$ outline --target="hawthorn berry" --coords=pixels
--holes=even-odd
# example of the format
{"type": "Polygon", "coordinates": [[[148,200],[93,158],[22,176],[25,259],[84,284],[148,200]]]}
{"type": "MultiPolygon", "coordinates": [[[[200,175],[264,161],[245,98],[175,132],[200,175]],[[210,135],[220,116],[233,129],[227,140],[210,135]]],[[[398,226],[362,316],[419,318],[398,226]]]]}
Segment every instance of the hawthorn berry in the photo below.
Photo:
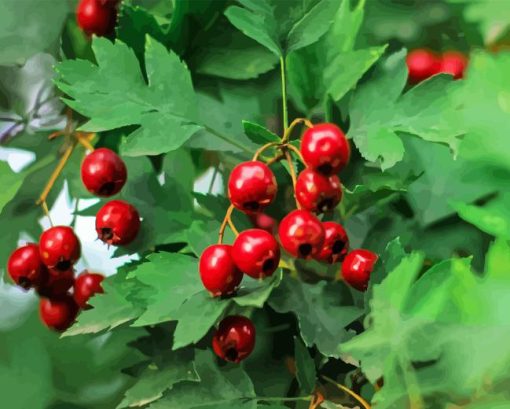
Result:
{"type": "Polygon", "coordinates": [[[277,192],[277,186],[275,177],[273,173],[267,165],[259,161],[249,161],[238,164],[233,170],[230,175],[228,183],[228,193],[231,203],[238,209],[248,214],[260,211],[272,202],[277,192]]]}
{"type": "Polygon", "coordinates": [[[135,207],[125,201],[117,200],[113,200],[108,202],[97,212],[95,224],[98,238],[109,245],[126,245],[133,241],[136,237],[140,228],[140,218],[138,212],[135,207]]]}
{"type": "Polygon", "coordinates": [[[218,328],[214,334],[212,341],[212,347],[217,356],[224,360],[235,363],[239,363],[250,355],[254,348],[255,344],[256,330],[251,320],[242,316],[228,316],[221,321],[218,328]]]}
{"type": "Polygon", "coordinates": [[[46,279],[37,288],[37,293],[41,296],[51,298],[60,296],[65,294],[73,285],[75,280],[74,277],[74,271],[72,267],[63,272],[52,269],[47,269],[46,279]]]}
{"type": "Polygon", "coordinates": [[[73,295],[76,302],[80,308],[85,309],[91,308],[88,304],[88,300],[94,295],[98,293],[103,293],[103,289],[101,284],[104,278],[102,274],[84,272],[77,277],[74,283],[74,291],[73,295]]]}
{"type": "Polygon", "coordinates": [[[466,68],[468,63],[468,59],[463,53],[455,51],[449,51],[442,54],[441,61],[440,72],[449,74],[453,75],[454,79],[459,79],[463,78],[464,72],[466,68]]]}
{"type": "Polygon", "coordinates": [[[350,148],[348,140],[342,130],[334,124],[330,123],[324,123],[315,125],[304,132],[301,143],[301,153],[307,166],[325,175],[331,175],[337,173],[348,163],[350,156],[350,148]]]}
{"type": "Polygon", "coordinates": [[[329,221],[322,223],[325,231],[325,238],[323,246],[319,253],[315,258],[320,261],[326,262],[332,264],[343,260],[348,251],[349,242],[347,234],[343,227],[338,223],[329,221]]]}
{"type": "Polygon", "coordinates": [[[234,262],[239,269],[244,273],[254,278],[264,278],[272,275],[278,266],[280,258],[280,249],[278,243],[273,235],[262,229],[249,229],[240,233],[233,244],[231,252],[234,262]]]}
{"type": "Polygon", "coordinates": [[[46,326],[52,329],[60,332],[64,331],[71,326],[75,319],[79,310],[78,306],[74,300],[70,295],[67,294],[62,296],[54,298],[41,298],[39,306],[39,311],[41,319],[46,326]]]}
{"type": "Polygon", "coordinates": [[[336,175],[326,176],[309,168],[301,172],[297,179],[295,191],[296,197],[302,208],[314,212],[325,212],[334,209],[338,204],[342,197],[342,192],[340,180],[336,175]]]}
{"type": "Polygon", "coordinates": [[[440,72],[441,60],[434,52],[426,49],[416,49],[408,53],[406,60],[408,71],[408,75],[410,83],[418,83],[440,72]]]}
{"type": "Polygon", "coordinates": [[[58,272],[64,272],[70,269],[75,262],[79,259],[81,252],[81,247],[80,242],[73,229],[67,226],[55,226],[44,231],[40,237],[39,244],[39,250],[42,261],[46,266],[58,272]]]}
{"type": "Polygon", "coordinates": [[[243,275],[234,262],[232,256],[232,246],[223,244],[216,244],[210,246],[205,249],[200,258],[199,265],[199,270],[201,279],[204,286],[213,296],[222,296],[230,294],[236,290],[242,279],[243,275]]]}
{"type": "Polygon", "coordinates": [[[254,227],[261,229],[273,234],[276,233],[278,227],[277,222],[274,218],[262,212],[259,212],[254,214],[250,214],[249,217],[254,227]]]}
{"type": "Polygon", "coordinates": [[[42,262],[39,252],[39,248],[37,244],[29,243],[19,248],[12,252],[8,260],[7,269],[10,276],[16,284],[26,290],[39,285],[44,281],[47,273],[46,268],[42,262]]]}
{"type": "Polygon", "coordinates": [[[98,36],[104,36],[112,32],[115,26],[117,14],[116,6],[119,1],[105,0],[81,0],[77,8],[76,14],[77,24],[86,34],[90,35],[94,34],[98,36]]]}
{"type": "Polygon", "coordinates": [[[88,191],[98,196],[106,197],[111,196],[119,192],[126,182],[127,176],[127,170],[124,162],[116,153],[109,149],[105,148],[98,148],[84,158],[81,168],[81,177],[84,185],[88,191]]]}
{"type": "Polygon", "coordinates": [[[374,266],[378,258],[376,254],[368,250],[362,249],[356,249],[347,254],[342,264],[341,273],[345,282],[354,288],[360,291],[365,291],[368,287],[368,282],[374,266]]]}
{"type": "Polygon", "coordinates": [[[325,233],[322,224],[318,218],[310,212],[305,210],[294,210],[284,217],[281,221],[279,227],[279,236],[282,247],[294,257],[309,259],[318,255],[322,248],[325,237],[325,233]]]}

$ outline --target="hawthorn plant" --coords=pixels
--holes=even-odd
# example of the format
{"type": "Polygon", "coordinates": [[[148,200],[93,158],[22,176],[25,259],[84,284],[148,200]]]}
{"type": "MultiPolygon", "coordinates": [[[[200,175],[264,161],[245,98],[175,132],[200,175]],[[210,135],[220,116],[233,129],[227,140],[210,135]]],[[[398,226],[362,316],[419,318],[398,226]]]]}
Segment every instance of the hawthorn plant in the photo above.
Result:
{"type": "Polygon", "coordinates": [[[390,2],[379,0],[247,0],[175,1],[95,0],[30,2],[28,15],[9,0],[0,6],[0,24],[7,18],[20,44],[7,48],[1,31],[0,139],[4,147],[33,153],[32,162],[14,169],[1,161],[0,220],[4,234],[1,255],[6,272],[0,299],[12,324],[0,323],[0,374],[4,404],[10,408],[236,408],[251,409],[414,408],[505,408],[509,401],[510,327],[510,235],[509,54],[504,49],[508,28],[494,4],[470,2],[390,2]],[[61,194],[75,207],[69,220],[55,224],[61,194]],[[40,35],[35,38],[19,28],[26,19],[40,35]],[[102,252],[90,253],[90,236],[103,245],[102,252]]]}

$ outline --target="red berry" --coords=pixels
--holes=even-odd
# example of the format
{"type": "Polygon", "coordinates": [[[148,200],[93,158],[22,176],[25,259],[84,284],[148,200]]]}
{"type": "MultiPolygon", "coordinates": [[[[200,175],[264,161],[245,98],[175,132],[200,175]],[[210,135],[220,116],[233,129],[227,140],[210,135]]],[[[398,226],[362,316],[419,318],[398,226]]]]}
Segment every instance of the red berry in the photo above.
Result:
{"type": "Polygon", "coordinates": [[[258,161],[249,161],[238,164],[231,172],[228,183],[228,192],[230,200],[236,208],[246,213],[254,213],[259,211],[271,203],[277,192],[277,187],[276,180],[273,173],[267,165],[258,161]]]}
{"type": "Polygon", "coordinates": [[[407,62],[409,81],[412,83],[417,83],[439,73],[441,62],[439,57],[431,51],[426,49],[417,49],[408,53],[406,61],[407,62]]]}
{"type": "Polygon", "coordinates": [[[261,229],[273,234],[277,232],[277,221],[272,217],[264,213],[260,212],[259,213],[251,214],[249,216],[252,223],[254,227],[261,229]]]}
{"type": "Polygon", "coordinates": [[[52,269],[47,270],[46,280],[42,284],[37,287],[37,291],[40,296],[47,297],[51,298],[60,296],[65,294],[73,285],[75,280],[74,277],[74,271],[72,267],[66,271],[62,272],[52,269]]]}
{"type": "Polygon", "coordinates": [[[33,287],[36,287],[43,282],[47,274],[46,269],[40,257],[38,245],[31,243],[21,247],[12,252],[8,260],[7,270],[10,276],[15,283],[26,290],[33,287]]]}
{"type": "Polygon", "coordinates": [[[69,295],[65,295],[60,297],[50,299],[48,298],[42,298],[40,301],[39,310],[41,319],[46,326],[57,331],[64,331],[72,325],[77,315],[78,311],[78,307],[73,298],[69,295]]]}
{"type": "Polygon", "coordinates": [[[140,228],[140,218],[137,210],[127,202],[119,200],[113,200],[106,203],[96,214],[96,229],[99,239],[110,245],[126,245],[133,241],[136,237],[140,228]]]}
{"type": "Polygon", "coordinates": [[[64,272],[70,269],[75,262],[79,259],[81,252],[81,248],[79,240],[72,228],[65,226],[56,226],[50,228],[42,233],[39,242],[39,250],[42,261],[46,266],[59,272],[64,272]]]}
{"type": "Polygon", "coordinates": [[[314,212],[325,212],[334,209],[338,204],[342,197],[342,192],[340,180],[336,175],[326,176],[313,170],[308,168],[301,172],[297,179],[295,191],[296,197],[302,208],[314,212]]]}
{"type": "Polygon", "coordinates": [[[329,123],[325,123],[315,125],[304,132],[301,143],[301,152],[304,160],[307,166],[323,174],[328,175],[337,173],[348,163],[350,155],[350,147],[345,135],[340,128],[333,124],[329,123]]]}
{"type": "Polygon", "coordinates": [[[454,79],[458,79],[463,78],[464,72],[468,64],[468,60],[466,56],[460,52],[454,51],[449,51],[442,54],[441,62],[440,73],[447,73],[453,75],[454,79]]]}
{"type": "Polygon", "coordinates": [[[88,300],[94,295],[98,293],[103,293],[103,289],[100,283],[104,280],[104,276],[100,274],[84,272],[77,277],[74,284],[74,298],[76,302],[80,308],[85,309],[92,308],[88,304],[88,300]]]}
{"type": "Polygon", "coordinates": [[[98,148],[84,158],[81,168],[81,177],[84,185],[88,191],[98,196],[106,197],[111,196],[119,192],[125,183],[127,178],[127,172],[126,167],[123,161],[116,153],[109,149],[105,148],[98,148]]]}
{"type": "Polygon", "coordinates": [[[233,244],[231,253],[235,264],[242,272],[254,278],[264,278],[272,275],[278,266],[280,258],[280,248],[274,236],[266,231],[261,229],[249,229],[240,233],[233,244]]]}
{"type": "Polygon", "coordinates": [[[284,217],[280,223],[279,230],[280,241],[284,249],[294,257],[309,259],[318,255],[322,248],[325,236],[324,229],[319,219],[314,215],[308,211],[304,210],[294,210],[284,217]]]}
{"type": "Polygon", "coordinates": [[[368,282],[374,266],[378,258],[376,254],[370,251],[362,249],[358,249],[350,252],[344,259],[341,270],[342,276],[345,282],[354,288],[360,291],[365,291],[368,287],[368,282]]]}
{"type": "Polygon", "coordinates": [[[202,282],[205,288],[214,296],[221,296],[233,293],[237,288],[241,281],[243,276],[242,272],[238,269],[233,260],[232,255],[232,246],[223,244],[212,245],[205,249],[200,258],[199,269],[202,282]]]}
{"type": "Polygon", "coordinates": [[[238,363],[248,357],[254,349],[255,344],[256,330],[251,320],[242,316],[228,316],[221,321],[218,328],[215,333],[212,340],[212,347],[217,356],[226,361],[238,363]]]}
{"type": "Polygon", "coordinates": [[[347,234],[343,227],[339,223],[329,221],[323,223],[325,234],[324,244],[320,252],[316,257],[317,260],[332,264],[343,260],[348,251],[349,242],[347,234]]]}
{"type": "Polygon", "coordinates": [[[90,35],[94,34],[98,36],[103,36],[112,32],[115,26],[117,12],[116,9],[116,5],[117,1],[101,0],[81,0],[77,8],[76,17],[78,26],[87,34],[90,35]]]}

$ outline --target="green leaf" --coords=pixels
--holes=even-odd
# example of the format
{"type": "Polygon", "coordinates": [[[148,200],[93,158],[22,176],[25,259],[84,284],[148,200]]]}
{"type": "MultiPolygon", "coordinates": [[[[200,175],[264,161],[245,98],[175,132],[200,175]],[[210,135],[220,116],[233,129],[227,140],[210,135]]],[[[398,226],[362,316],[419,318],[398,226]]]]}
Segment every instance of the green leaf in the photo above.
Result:
{"type": "Polygon", "coordinates": [[[9,165],[5,162],[0,162],[0,178],[4,187],[0,195],[0,214],[6,204],[9,203],[16,194],[21,185],[23,181],[23,174],[17,174],[12,171],[9,165]]]}
{"type": "Polygon", "coordinates": [[[280,142],[281,138],[266,128],[262,126],[252,122],[242,120],[245,133],[251,141],[257,144],[262,145],[272,142],[280,142]]]}
{"type": "Polygon", "coordinates": [[[339,345],[349,337],[345,327],[361,315],[363,311],[352,305],[352,300],[350,294],[345,285],[334,283],[328,284],[323,281],[313,285],[302,283],[286,275],[279,287],[274,290],[269,301],[271,307],[280,313],[293,312],[297,317],[301,334],[306,346],[311,347],[315,344],[320,352],[327,356],[340,357],[339,345]]]}
{"type": "MultiPolygon", "coordinates": [[[[174,335],[173,349],[175,350],[196,342],[203,338],[205,335],[216,322],[232,301],[211,297],[205,290],[195,294],[186,301],[175,313],[175,318],[178,322],[174,335]]],[[[197,274],[197,280],[200,279],[197,274]]]]}
{"type": "Polygon", "coordinates": [[[298,337],[294,337],[294,352],[296,364],[296,376],[300,386],[302,393],[312,393],[315,387],[316,379],[316,372],[314,360],[311,357],[308,350],[298,337]]]}
{"type": "Polygon", "coordinates": [[[126,391],[123,401],[119,404],[118,408],[131,407],[139,407],[147,405],[161,398],[165,392],[171,389],[177,384],[184,381],[191,381],[196,382],[200,381],[199,375],[196,371],[193,359],[193,354],[188,350],[175,351],[165,352],[162,357],[158,357],[157,361],[149,364],[141,373],[137,378],[136,382],[131,388],[126,391]]]}
{"type": "Polygon", "coordinates": [[[97,132],[132,125],[140,126],[122,142],[121,151],[126,156],[156,155],[177,149],[199,130],[196,95],[193,90],[190,73],[175,53],[167,51],[164,46],[147,36],[145,46],[145,64],[148,82],[146,83],[134,54],[124,43],[118,41],[114,44],[103,38],[94,39],[93,48],[98,64],[94,65],[86,61],[80,60],[65,61],[57,66],[58,77],[56,83],[60,89],[70,97],[64,100],[69,106],[90,119],[81,129],[97,132]]]}
{"type": "Polygon", "coordinates": [[[253,307],[262,308],[269,297],[274,288],[278,287],[282,279],[283,274],[281,269],[278,269],[271,277],[261,281],[250,280],[242,284],[233,300],[237,305],[244,307],[253,307]]]}
{"type": "Polygon", "coordinates": [[[192,409],[219,409],[223,408],[252,409],[256,408],[255,394],[251,380],[240,366],[229,365],[219,368],[211,351],[202,351],[198,350],[195,359],[196,370],[200,378],[200,383],[182,382],[176,385],[161,399],[151,405],[149,409],[165,409],[169,408],[192,409]]]}

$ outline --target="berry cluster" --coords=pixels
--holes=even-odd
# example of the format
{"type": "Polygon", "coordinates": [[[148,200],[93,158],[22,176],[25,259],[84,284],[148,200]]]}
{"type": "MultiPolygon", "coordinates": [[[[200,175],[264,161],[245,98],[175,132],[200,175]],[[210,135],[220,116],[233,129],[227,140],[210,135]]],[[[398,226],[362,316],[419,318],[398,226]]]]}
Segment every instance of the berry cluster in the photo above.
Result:
{"type": "Polygon", "coordinates": [[[456,51],[448,51],[440,55],[426,49],[415,49],[408,54],[406,59],[410,83],[418,83],[434,75],[441,73],[451,74],[455,79],[459,79],[463,78],[465,70],[469,61],[466,56],[460,52],[456,51]]]}
{"type": "MultiPolygon", "coordinates": [[[[214,296],[228,296],[236,292],[244,274],[256,279],[268,278],[276,271],[280,261],[280,246],[293,258],[312,259],[331,264],[343,262],[339,274],[347,284],[360,291],[365,291],[378,255],[366,250],[360,249],[349,252],[349,242],[347,234],[342,225],[333,221],[321,221],[318,215],[332,211],[342,200],[342,188],[338,173],[347,165],[350,155],[349,144],[343,132],[336,125],[328,123],[313,125],[307,120],[297,119],[290,127],[302,121],[308,126],[302,137],[300,150],[287,142],[287,135],[282,140],[282,144],[270,143],[261,148],[251,161],[240,163],[232,170],[228,182],[228,194],[231,204],[220,229],[219,242],[206,248],[200,257],[199,270],[203,285],[214,296]],[[275,237],[276,221],[262,212],[274,199],[278,189],[275,177],[268,165],[258,159],[262,152],[272,146],[283,152],[279,157],[287,159],[293,182],[297,209],[290,212],[281,220],[277,229],[279,241],[275,237]],[[238,234],[231,220],[231,214],[234,208],[249,216],[256,228],[246,230],[238,234]],[[222,244],[223,232],[228,223],[237,236],[232,245],[222,244]],[[292,166],[291,151],[307,166],[296,178],[292,166]]],[[[213,349],[218,356],[228,361],[239,362],[251,353],[255,340],[255,329],[248,317],[230,316],[222,320],[213,338],[213,349]]]]}
{"type": "Polygon", "coordinates": [[[120,0],[81,0],[78,5],[76,12],[76,18],[78,26],[88,35],[104,36],[110,34],[113,30],[115,26],[117,15],[117,7],[120,0]]]}
{"type": "MultiPolygon", "coordinates": [[[[73,323],[80,308],[89,308],[88,301],[91,296],[102,291],[101,284],[104,277],[99,274],[84,272],[75,279],[74,265],[81,256],[81,244],[73,229],[67,226],[53,226],[41,233],[39,244],[29,243],[15,250],[9,257],[7,269],[12,280],[23,289],[28,290],[34,288],[41,297],[40,306],[40,315],[42,320],[48,327],[58,331],[64,331],[73,323]]],[[[98,196],[110,196],[119,192],[127,180],[126,166],[120,157],[109,149],[100,148],[87,155],[82,163],[81,172],[82,180],[87,190],[98,196]]],[[[131,205],[121,200],[114,200],[105,204],[96,214],[96,229],[99,239],[108,244],[119,245],[130,243],[136,236],[141,225],[137,210],[131,205]]]]}

